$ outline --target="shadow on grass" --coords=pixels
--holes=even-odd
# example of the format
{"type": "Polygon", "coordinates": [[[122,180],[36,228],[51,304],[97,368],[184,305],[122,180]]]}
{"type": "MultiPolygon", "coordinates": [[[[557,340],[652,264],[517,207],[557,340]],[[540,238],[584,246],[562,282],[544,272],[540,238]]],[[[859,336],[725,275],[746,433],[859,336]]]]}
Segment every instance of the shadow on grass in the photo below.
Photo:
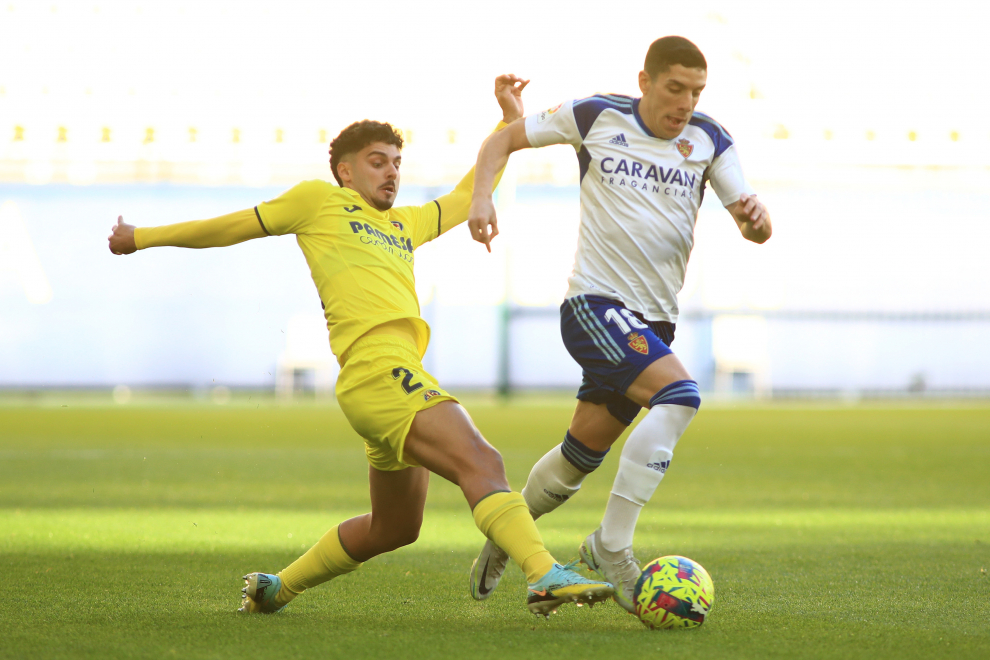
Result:
{"type": "MultiPolygon", "coordinates": [[[[223,657],[304,655],[334,658],[612,658],[661,653],[711,658],[828,657],[987,657],[990,639],[985,627],[987,580],[960,590],[932,588],[933,579],[912,580],[897,576],[925,552],[923,547],[828,552],[817,557],[713,555],[712,562],[720,567],[715,609],[709,623],[694,631],[650,632],[611,602],[591,610],[566,607],[548,621],[533,617],[524,609],[525,585],[521,571],[511,566],[493,598],[479,604],[468,597],[466,571],[473,557],[462,551],[417,551],[414,547],[368,562],[360,571],[306,593],[278,616],[237,616],[242,573],[254,570],[274,571],[296,558],[286,553],[3,553],[6,576],[15,576],[0,607],[5,633],[0,657],[223,657]],[[949,605],[970,608],[967,617],[947,610],[949,605]]],[[[970,558],[965,548],[942,548],[943,569],[970,558]]]]}

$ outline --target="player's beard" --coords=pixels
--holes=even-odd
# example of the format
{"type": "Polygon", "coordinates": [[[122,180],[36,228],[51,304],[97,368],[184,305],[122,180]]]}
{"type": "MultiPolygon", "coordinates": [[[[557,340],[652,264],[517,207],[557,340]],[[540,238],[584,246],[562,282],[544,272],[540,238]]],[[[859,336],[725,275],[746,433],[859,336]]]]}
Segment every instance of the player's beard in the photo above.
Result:
{"type": "Polygon", "coordinates": [[[389,201],[383,200],[377,198],[373,198],[372,201],[373,206],[378,210],[382,212],[390,210],[394,204],[394,199],[389,201]]]}
{"type": "MultiPolygon", "coordinates": [[[[377,195],[373,196],[371,200],[374,207],[381,212],[387,211],[392,208],[393,205],[398,192],[398,183],[393,183],[394,192],[391,199],[387,199],[386,197],[377,195]]],[[[383,191],[379,188],[379,192],[383,191]]]]}

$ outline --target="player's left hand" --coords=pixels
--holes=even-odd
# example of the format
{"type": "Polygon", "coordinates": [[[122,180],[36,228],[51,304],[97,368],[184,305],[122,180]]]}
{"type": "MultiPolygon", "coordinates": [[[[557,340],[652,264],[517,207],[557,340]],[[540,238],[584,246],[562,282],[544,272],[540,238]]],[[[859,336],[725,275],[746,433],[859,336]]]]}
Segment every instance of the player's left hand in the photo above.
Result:
{"type": "Polygon", "coordinates": [[[523,90],[530,81],[521,78],[513,74],[502,74],[495,79],[495,95],[503,113],[503,122],[508,124],[522,117],[524,113],[524,107],[521,95],[523,90]]]}
{"type": "Polygon", "coordinates": [[[134,238],[134,234],[135,226],[127,224],[123,222],[122,216],[118,216],[118,220],[116,225],[112,227],[111,233],[108,237],[110,251],[116,255],[132,254],[137,250],[134,238]]]}

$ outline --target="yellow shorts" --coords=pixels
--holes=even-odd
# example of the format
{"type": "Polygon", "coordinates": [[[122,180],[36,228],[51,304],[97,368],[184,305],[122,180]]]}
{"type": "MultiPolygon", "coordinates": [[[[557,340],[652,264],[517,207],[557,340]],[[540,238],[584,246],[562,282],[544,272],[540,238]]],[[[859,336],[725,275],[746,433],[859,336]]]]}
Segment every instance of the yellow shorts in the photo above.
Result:
{"type": "Polygon", "coordinates": [[[394,336],[374,335],[358,339],[348,351],[336,385],[336,395],[342,410],[353,428],[365,439],[367,459],[373,468],[384,471],[395,471],[419,465],[403,455],[405,441],[416,413],[434,406],[443,401],[458,401],[455,397],[442,390],[436,380],[423,368],[418,352],[410,343],[394,336]]]}

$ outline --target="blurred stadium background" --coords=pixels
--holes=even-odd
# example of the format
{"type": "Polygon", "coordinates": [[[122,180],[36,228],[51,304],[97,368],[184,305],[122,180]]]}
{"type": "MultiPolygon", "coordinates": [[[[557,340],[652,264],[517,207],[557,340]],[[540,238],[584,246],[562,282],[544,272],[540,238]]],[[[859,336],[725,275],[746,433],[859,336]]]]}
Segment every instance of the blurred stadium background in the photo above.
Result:
{"type": "MultiPolygon", "coordinates": [[[[113,388],[121,403],[137,388],[171,388],[212,395],[221,402],[236,388],[330,391],[335,375],[318,298],[292,238],[273,238],[215,251],[156,250],[123,259],[108,254],[105,237],[118,214],[140,226],[203,218],[255,205],[305,178],[329,178],[327,142],[349,122],[367,117],[390,121],[408,138],[399,204],[420,204],[449,189],[472,164],[478,147],[499,116],[491,91],[493,76],[508,71],[533,78],[524,98],[530,112],[597,92],[637,94],[636,75],[651,39],[671,33],[692,37],[707,55],[711,75],[699,109],[719,119],[736,138],[748,176],[773,213],[776,234],[766,246],[746,244],[712,194],[701,211],[675,348],[704,389],[720,397],[987,396],[990,392],[990,222],[990,101],[973,73],[988,66],[978,3],[944,2],[936,15],[920,3],[710,3],[671,11],[656,7],[611,12],[598,5],[537,8],[511,1],[481,16],[457,2],[384,3],[373,24],[354,4],[294,2],[92,2],[6,2],[0,6],[0,387],[10,392],[55,388],[113,388]]],[[[574,387],[581,376],[560,342],[555,311],[565,291],[577,234],[577,168],[570,148],[557,147],[515,155],[498,194],[502,232],[490,257],[460,229],[418,252],[418,289],[434,337],[425,364],[447,387],[501,390],[574,387]]]]}

